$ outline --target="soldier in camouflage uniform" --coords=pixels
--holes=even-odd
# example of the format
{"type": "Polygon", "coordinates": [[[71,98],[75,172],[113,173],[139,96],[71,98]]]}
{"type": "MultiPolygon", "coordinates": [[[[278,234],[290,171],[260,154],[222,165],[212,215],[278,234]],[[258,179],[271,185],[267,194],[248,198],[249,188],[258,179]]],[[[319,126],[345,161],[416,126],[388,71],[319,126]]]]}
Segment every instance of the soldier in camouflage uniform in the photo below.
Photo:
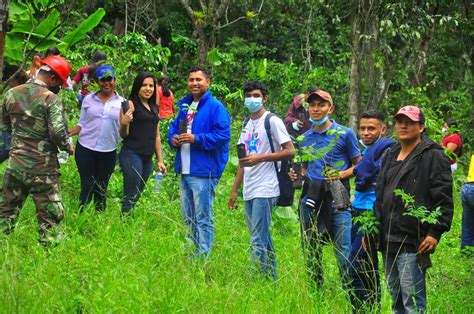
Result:
{"type": "Polygon", "coordinates": [[[39,224],[40,242],[46,243],[55,238],[56,231],[50,230],[53,226],[58,226],[64,215],[64,209],[60,198],[59,167],[57,156],[58,150],[68,151],[72,154],[73,148],[68,141],[67,126],[61,101],[50,89],[65,83],[70,71],[70,66],[62,57],[54,56],[43,59],[42,66],[36,78],[7,92],[0,107],[1,130],[12,133],[12,143],[8,165],[3,178],[3,199],[0,205],[0,230],[4,232],[12,231],[27,196],[31,194],[37,210],[37,217],[39,224]]]}

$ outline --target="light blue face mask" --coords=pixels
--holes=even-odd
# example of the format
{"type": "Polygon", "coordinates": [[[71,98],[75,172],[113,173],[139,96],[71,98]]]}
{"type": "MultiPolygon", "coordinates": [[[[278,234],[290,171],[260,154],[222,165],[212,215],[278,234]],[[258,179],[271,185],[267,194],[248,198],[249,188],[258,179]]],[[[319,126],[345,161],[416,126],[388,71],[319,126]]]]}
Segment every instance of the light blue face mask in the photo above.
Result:
{"type": "Polygon", "coordinates": [[[366,149],[376,143],[382,136],[382,133],[372,144],[368,145],[364,144],[363,140],[361,139],[359,139],[359,143],[366,149]]]}
{"type": "Polygon", "coordinates": [[[359,139],[359,142],[365,149],[369,147],[369,145],[364,144],[363,140],[361,139],[359,139]]]}
{"type": "Polygon", "coordinates": [[[251,113],[252,113],[256,112],[260,110],[263,104],[263,98],[261,97],[246,97],[244,101],[245,106],[246,106],[251,113]]]}
{"type": "Polygon", "coordinates": [[[325,117],[319,120],[316,120],[312,118],[309,118],[310,122],[314,125],[319,126],[321,126],[327,122],[329,118],[330,117],[326,116],[325,117]]]}

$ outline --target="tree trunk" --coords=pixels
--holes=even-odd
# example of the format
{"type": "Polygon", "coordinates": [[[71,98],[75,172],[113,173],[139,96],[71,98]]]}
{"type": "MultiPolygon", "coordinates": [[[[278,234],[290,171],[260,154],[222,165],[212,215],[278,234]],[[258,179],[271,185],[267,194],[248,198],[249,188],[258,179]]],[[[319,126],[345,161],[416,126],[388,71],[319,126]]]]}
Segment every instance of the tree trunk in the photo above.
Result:
{"type": "Polygon", "coordinates": [[[358,4],[357,5],[354,10],[351,23],[352,29],[351,42],[352,50],[350,80],[350,87],[348,103],[349,127],[356,130],[358,127],[358,118],[360,113],[361,91],[361,77],[360,73],[361,67],[361,32],[362,34],[361,25],[362,18],[361,16],[360,5],[358,4]]]}
{"type": "Polygon", "coordinates": [[[0,3],[0,82],[3,78],[4,52],[6,35],[7,31],[8,17],[9,4],[9,0],[1,0],[0,3]]]}
{"type": "MultiPolygon", "coordinates": [[[[419,47],[419,52],[418,59],[414,62],[415,66],[410,83],[412,87],[422,86],[424,82],[424,72],[426,61],[430,46],[435,34],[436,28],[436,23],[438,22],[433,22],[433,24],[428,32],[423,37],[419,47]]],[[[429,15],[433,16],[437,15],[439,10],[439,6],[437,5],[430,10],[429,15]]]]}
{"type": "Polygon", "coordinates": [[[377,66],[376,61],[377,54],[379,47],[379,37],[380,21],[379,17],[380,9],[380,2],[376,0],[374,1],[369,1],[369,6],[364,14],[366,23],[365,24],[366,32],[369,36],[364,46],[364,52],[366,56],[367,78],[366,87],[368,91],[368,96],[364,110],[379,110],[381,99],[383,99],[383,92],[385,84],[383,76],[383,69],[377,66]]]}
{"type": "Polygon", "coordinates": [[[207,61],[207,57],[211,44],[211,39],[209,34],[203,28],[199,28],[201,29],[198,29],[198,50],[197,61],[198,65],[204,66],[205,65],[207,61]]]}
{"type": "Polygon", "coordinates": [[[188,0],[180,0],[180,2],[186,11],[194,26],[195,30],[193,34],[197,34],[198,44],[197,62],[200,66],[206,64],[208,51],[215,42],[218,29],[219,21],[226,11],[229,5],[230,0],[222,0],[218,2],[217,0],[211,0],[206,3],[203,1],[199,1],[200,6],[200,10],[194,10],[188,0]],[[202,13],[203,17],[196,17],[196,12],[202,13]]]}

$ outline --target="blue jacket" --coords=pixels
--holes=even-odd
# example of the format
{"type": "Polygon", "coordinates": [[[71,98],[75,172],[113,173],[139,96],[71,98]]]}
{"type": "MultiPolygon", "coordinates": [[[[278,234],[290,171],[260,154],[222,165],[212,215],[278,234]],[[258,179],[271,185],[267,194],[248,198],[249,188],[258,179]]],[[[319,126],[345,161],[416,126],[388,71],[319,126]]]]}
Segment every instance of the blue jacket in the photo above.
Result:
{"type": "Polygon", "coordinates": [[[380,138],[380,139],[367,148],[362,159],[358,162],[354,168],[356,191],[375,191],[375,187],[378,174],[381,168],[382,158],[385,151],[396,142],[392,140],[387,138],[380,138]]]}
{"type": "MultiPolygon", "coordinates": [[[[191,133],[195,136],[195,141],[191,144],[190,171],[190,176],[220,178],[224,170],[229,158],[230,124],[230,117],[224,105],[211,95],[209,89],[203,96],[199,103],[193,120],[191,133]]],[[[178,102],[179,111],[177,116],[170,126],[168,135],[168,141],[171,147],[175,148],[172,143],[172,138],[179,133],[179,121],[187,118],[187,105],[191,105],[193,101],[192,95],[189,94],[178,102]]],[[[181,174],[181,152],[178,148],[176,157],[174,169],[177,174],[181,174]]]]}

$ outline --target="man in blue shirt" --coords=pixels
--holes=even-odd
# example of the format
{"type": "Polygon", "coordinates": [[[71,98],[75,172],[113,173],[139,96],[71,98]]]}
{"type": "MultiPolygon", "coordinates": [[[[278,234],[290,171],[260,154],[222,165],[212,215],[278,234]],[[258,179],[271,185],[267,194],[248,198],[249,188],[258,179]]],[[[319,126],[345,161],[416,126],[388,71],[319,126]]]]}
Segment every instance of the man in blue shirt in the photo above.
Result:
{"type": "MultiPolygon", "coordinates": [[[[300,220],[303,244],[307,261],[311,284],[318,287],[323,283],[322,268],[322,247],[329,239],[334,245],[334,249],[343,281],[343,286],[348,287],[349,258],[351,249],[351,214],[348,208],[348,204],[342,208],[336,208],[334,204],[335,198],[333,198],[329,189],[330,182],[342,183],[344,187],[342,189],[348,201],[349,189],[349,180],[353,172],[353,166],[360,160],[360,153],[356,136],[354,131],[331,120],[329,116],[334,110],[334,105],[330,94],[323,90],[319,90],[309,95],[307,100],[310,119],[312,126],[304,135],[304,140],[301,144],[307,164],[302,166],[302,174],[305,178],[300,208],[300,220]]],[[[291,178],[295,178],[294,171],[291,178]]]]}
{"type": "MultiPolygon", "coordinates": [[[[354,169],[355,181],[356,186],[355,191],[355,198],[352,204],[353,217],[358,217],[368,211],[372,212],[375,200],[375,187],[378,174],[381,168],[382,159],[386,151],[396,142],[390,139],[382,137],[387,129],[384,122],[384,117],[382,113],[378,111],[368,111],[361,114],[359,125],[359,129],[360,143],[363,148],[362,152],[363,156],[354,169]]],[[[353,290],[351,294],[351,302],[357,312],[380,312],[380,282],[379,278],[377,253],[373,239],[370,236],[365,238],[366,246],[362,247],[362,240],[364,233],[359,231],[361,223],[354,223],[352,230],[352,250],[350,260],[352,266],[350,270],[350,275],[352,280],[353,290]]]]}
{"type": "Polygon", "coordinates": [[[187,237],[196,245],[195,254],[205,257],[210,253],[214,238],[213,205],[217,183],[223,172],[228,160],[229,154],[230,128],[230,117],[222,103],[212,96],[209,90],[210,78],[206,69],[196,65],[188,72],[188,88],[190,93],[178,102],[179,110],[177,117],[170,126],[169,133],[169,143],[177,152],[174,169],[177,174],[181,174],[181,198],[183,219],[187,227],[187,237]]]}

